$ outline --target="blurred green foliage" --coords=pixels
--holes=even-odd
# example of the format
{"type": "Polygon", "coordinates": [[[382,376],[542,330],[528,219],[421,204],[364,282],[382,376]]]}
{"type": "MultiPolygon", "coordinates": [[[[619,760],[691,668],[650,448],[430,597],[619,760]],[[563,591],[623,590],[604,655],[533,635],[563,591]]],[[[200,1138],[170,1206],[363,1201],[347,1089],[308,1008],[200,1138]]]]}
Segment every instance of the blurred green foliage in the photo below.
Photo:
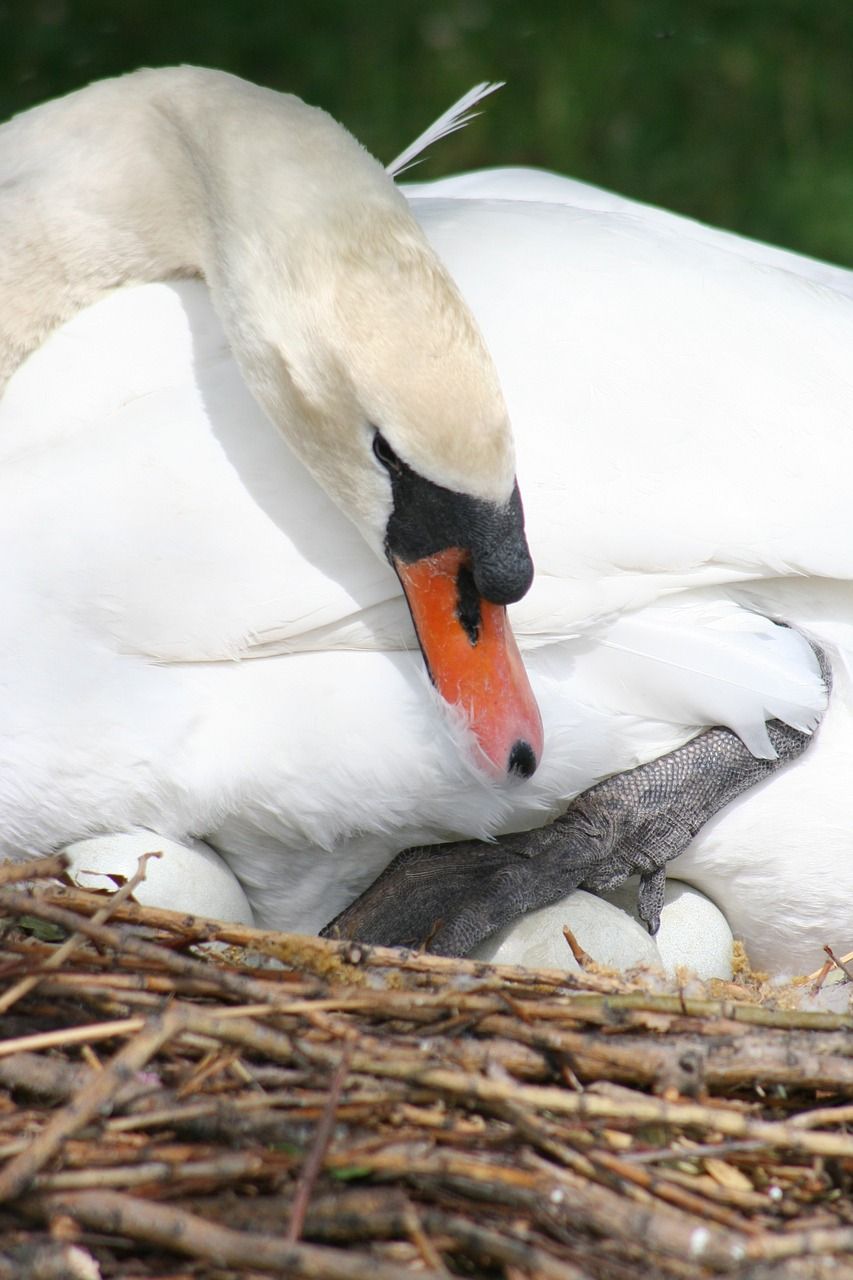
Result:
{"type": "Polygon", "coordinates": [[[474,0],[210,0],[182,5],[166,0],[0,0],[0,115],[4,116],[94,79],[146,65],[191,62],[219,67],[294,93],[330,110],[382,159],[388,160],[455,98],[478,80],[500,78],[509,82],[472,127],[437,147],[418,178],[485,165],[530,164],[553,168],[719,225],[853,266],[853,0],[474,0]]]}

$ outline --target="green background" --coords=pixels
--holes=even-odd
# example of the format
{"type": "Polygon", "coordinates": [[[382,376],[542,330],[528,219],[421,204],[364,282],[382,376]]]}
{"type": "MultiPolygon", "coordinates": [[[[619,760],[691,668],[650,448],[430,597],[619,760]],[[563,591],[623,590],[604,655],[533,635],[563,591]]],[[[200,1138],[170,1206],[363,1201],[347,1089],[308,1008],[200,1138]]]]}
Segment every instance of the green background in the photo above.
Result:
{"type": "Polygon", "coordinates": [[[332,112],[383,160],[388,160],[455,98],[482,78],[508,81],[474,126],[439,146],[417,176],[428,177],[478,166],[515,163],[546,166],[774,242],[853,266],[853,0],[562,0],[277,0],[213,0],[195,5],[170,0],[0,0],[0,115],[4,116],[99,77],[146,65],[184,61],[216,66],[300,95],[332,112]]]}

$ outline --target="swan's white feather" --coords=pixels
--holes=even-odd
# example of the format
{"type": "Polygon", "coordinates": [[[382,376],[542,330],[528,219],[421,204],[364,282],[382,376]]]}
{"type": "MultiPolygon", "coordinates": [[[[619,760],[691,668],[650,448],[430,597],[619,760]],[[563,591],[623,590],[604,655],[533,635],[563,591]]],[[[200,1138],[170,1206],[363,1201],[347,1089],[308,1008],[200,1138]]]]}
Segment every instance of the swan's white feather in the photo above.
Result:
{"type": "Polygon", "coordinates": [[[483,82],[475,86],[458,100],[439,117],[392,161],[386,166],[386,170],[392,177],[398,177],[416,164],[424,157],[424,152],[436,142],[465,127],[481,113],[472,110],[476,105],[488,96],[503,87],[504,82],[483,82]]]}
{"type": "Polygon", "coordinates": [[[708,226],[691,218],[625,197],[606,189],[547,171],[520,167],[496,167],[418,184],[407,184],[406,191],[412,199],[439,199],[506,200],[512,203],[558,204],[571,208],[624,215],[631,222],[672,233],[681,240],[702,243],[753,262],[792,272],[817,283],[827,285],[848,296],[853,296],[853,275],[847,269],[749,238],[708,226]]]}
{"type": "Polygon", "coordinates": [[[776,758],[764,725],[767,719],[779,719],[804,731],[813,731],[826,705],[825,691],[813,652],[802,635],[744,610],[730,601],[692,592],[689,598],[659,602],[655,607],[622,616],[597,636],[584,660],[584,696],[605,706],[640,716],[699,726],[717,722],[733,729],[757,757],[776,758]]]}

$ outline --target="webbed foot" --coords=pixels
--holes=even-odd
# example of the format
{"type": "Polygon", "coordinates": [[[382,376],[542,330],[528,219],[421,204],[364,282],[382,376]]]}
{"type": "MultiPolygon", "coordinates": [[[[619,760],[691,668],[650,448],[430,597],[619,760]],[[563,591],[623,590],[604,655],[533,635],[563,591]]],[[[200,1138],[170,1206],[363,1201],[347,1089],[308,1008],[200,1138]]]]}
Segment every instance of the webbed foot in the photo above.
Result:
{"type": "MultiPolygon", "coordinates": [[[[710,729],[673,752],[633,770],[608,778],[577,798],[561,817],[545,828],[505,836],[493,843],[473,841],[413,848],[401,852],[362,895],[323,929],[323,936],[358,940],[369,944],[414,947],[447,956],[465,956],[484,939],[525,912],[553,904],[579,887],[601,893],[615,889],[632,875],[640,875],[639,914],[653,935],[658,929],[663,902],[667,863],[683,852],[703,825],[729,802],[804,752],[811,736],[774,720],[767,727],[777,759],[756,759],[732,731],[721,727],[710,729]]],[[[829,669],[823,653],[815,649],[824,679],[829,686],[829,669]]]]}

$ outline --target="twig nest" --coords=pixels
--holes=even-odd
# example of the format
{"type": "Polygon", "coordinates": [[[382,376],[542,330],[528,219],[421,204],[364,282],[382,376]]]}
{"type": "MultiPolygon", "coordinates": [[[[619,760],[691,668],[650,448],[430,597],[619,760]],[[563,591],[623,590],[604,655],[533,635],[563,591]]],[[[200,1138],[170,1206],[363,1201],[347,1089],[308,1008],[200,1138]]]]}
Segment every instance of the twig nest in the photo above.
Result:
{"type": "Polygon", "coordinates": [[[473,952],[473,957],[498,963],[573,970],[580,968],[562,932],[567,926],[582,949],[596,964],[621,971],[641,967],[661,970],[673,977],[681,967],[704,980],[712,978],[732,979],[732,933],[724,916],[708,897],[677,881],[668,882],[659,932],[653,940],[636,915],[636,879],[604,898],[579,890],[551,907],[532,912],[492,936],[473,952]]]}
{"type": "Polygon", "coordinates": [[[65,849],[69,861],[68,875],[82,888],[113,890],[137,871],[139,858],[145,853],[157,852],[162,856],[148,860],[145,878],[134,892],[134,898],[142,905],[189,913],[233,923],[253,925],[251,906],[239,882],[224,861],[209,847],[197,841],[177,842],[146,831],[96,837],[76,842],[65,849]]]}
{"type": "Polygon", "coordinates": [[[818,990],[807,988],[801,991],[799,1003],[800,1007],[811,1010],[838,1013],[846,1013],[853,1010],[853,986],[841,969],[833,969],[823,981],[818,990]]]}

